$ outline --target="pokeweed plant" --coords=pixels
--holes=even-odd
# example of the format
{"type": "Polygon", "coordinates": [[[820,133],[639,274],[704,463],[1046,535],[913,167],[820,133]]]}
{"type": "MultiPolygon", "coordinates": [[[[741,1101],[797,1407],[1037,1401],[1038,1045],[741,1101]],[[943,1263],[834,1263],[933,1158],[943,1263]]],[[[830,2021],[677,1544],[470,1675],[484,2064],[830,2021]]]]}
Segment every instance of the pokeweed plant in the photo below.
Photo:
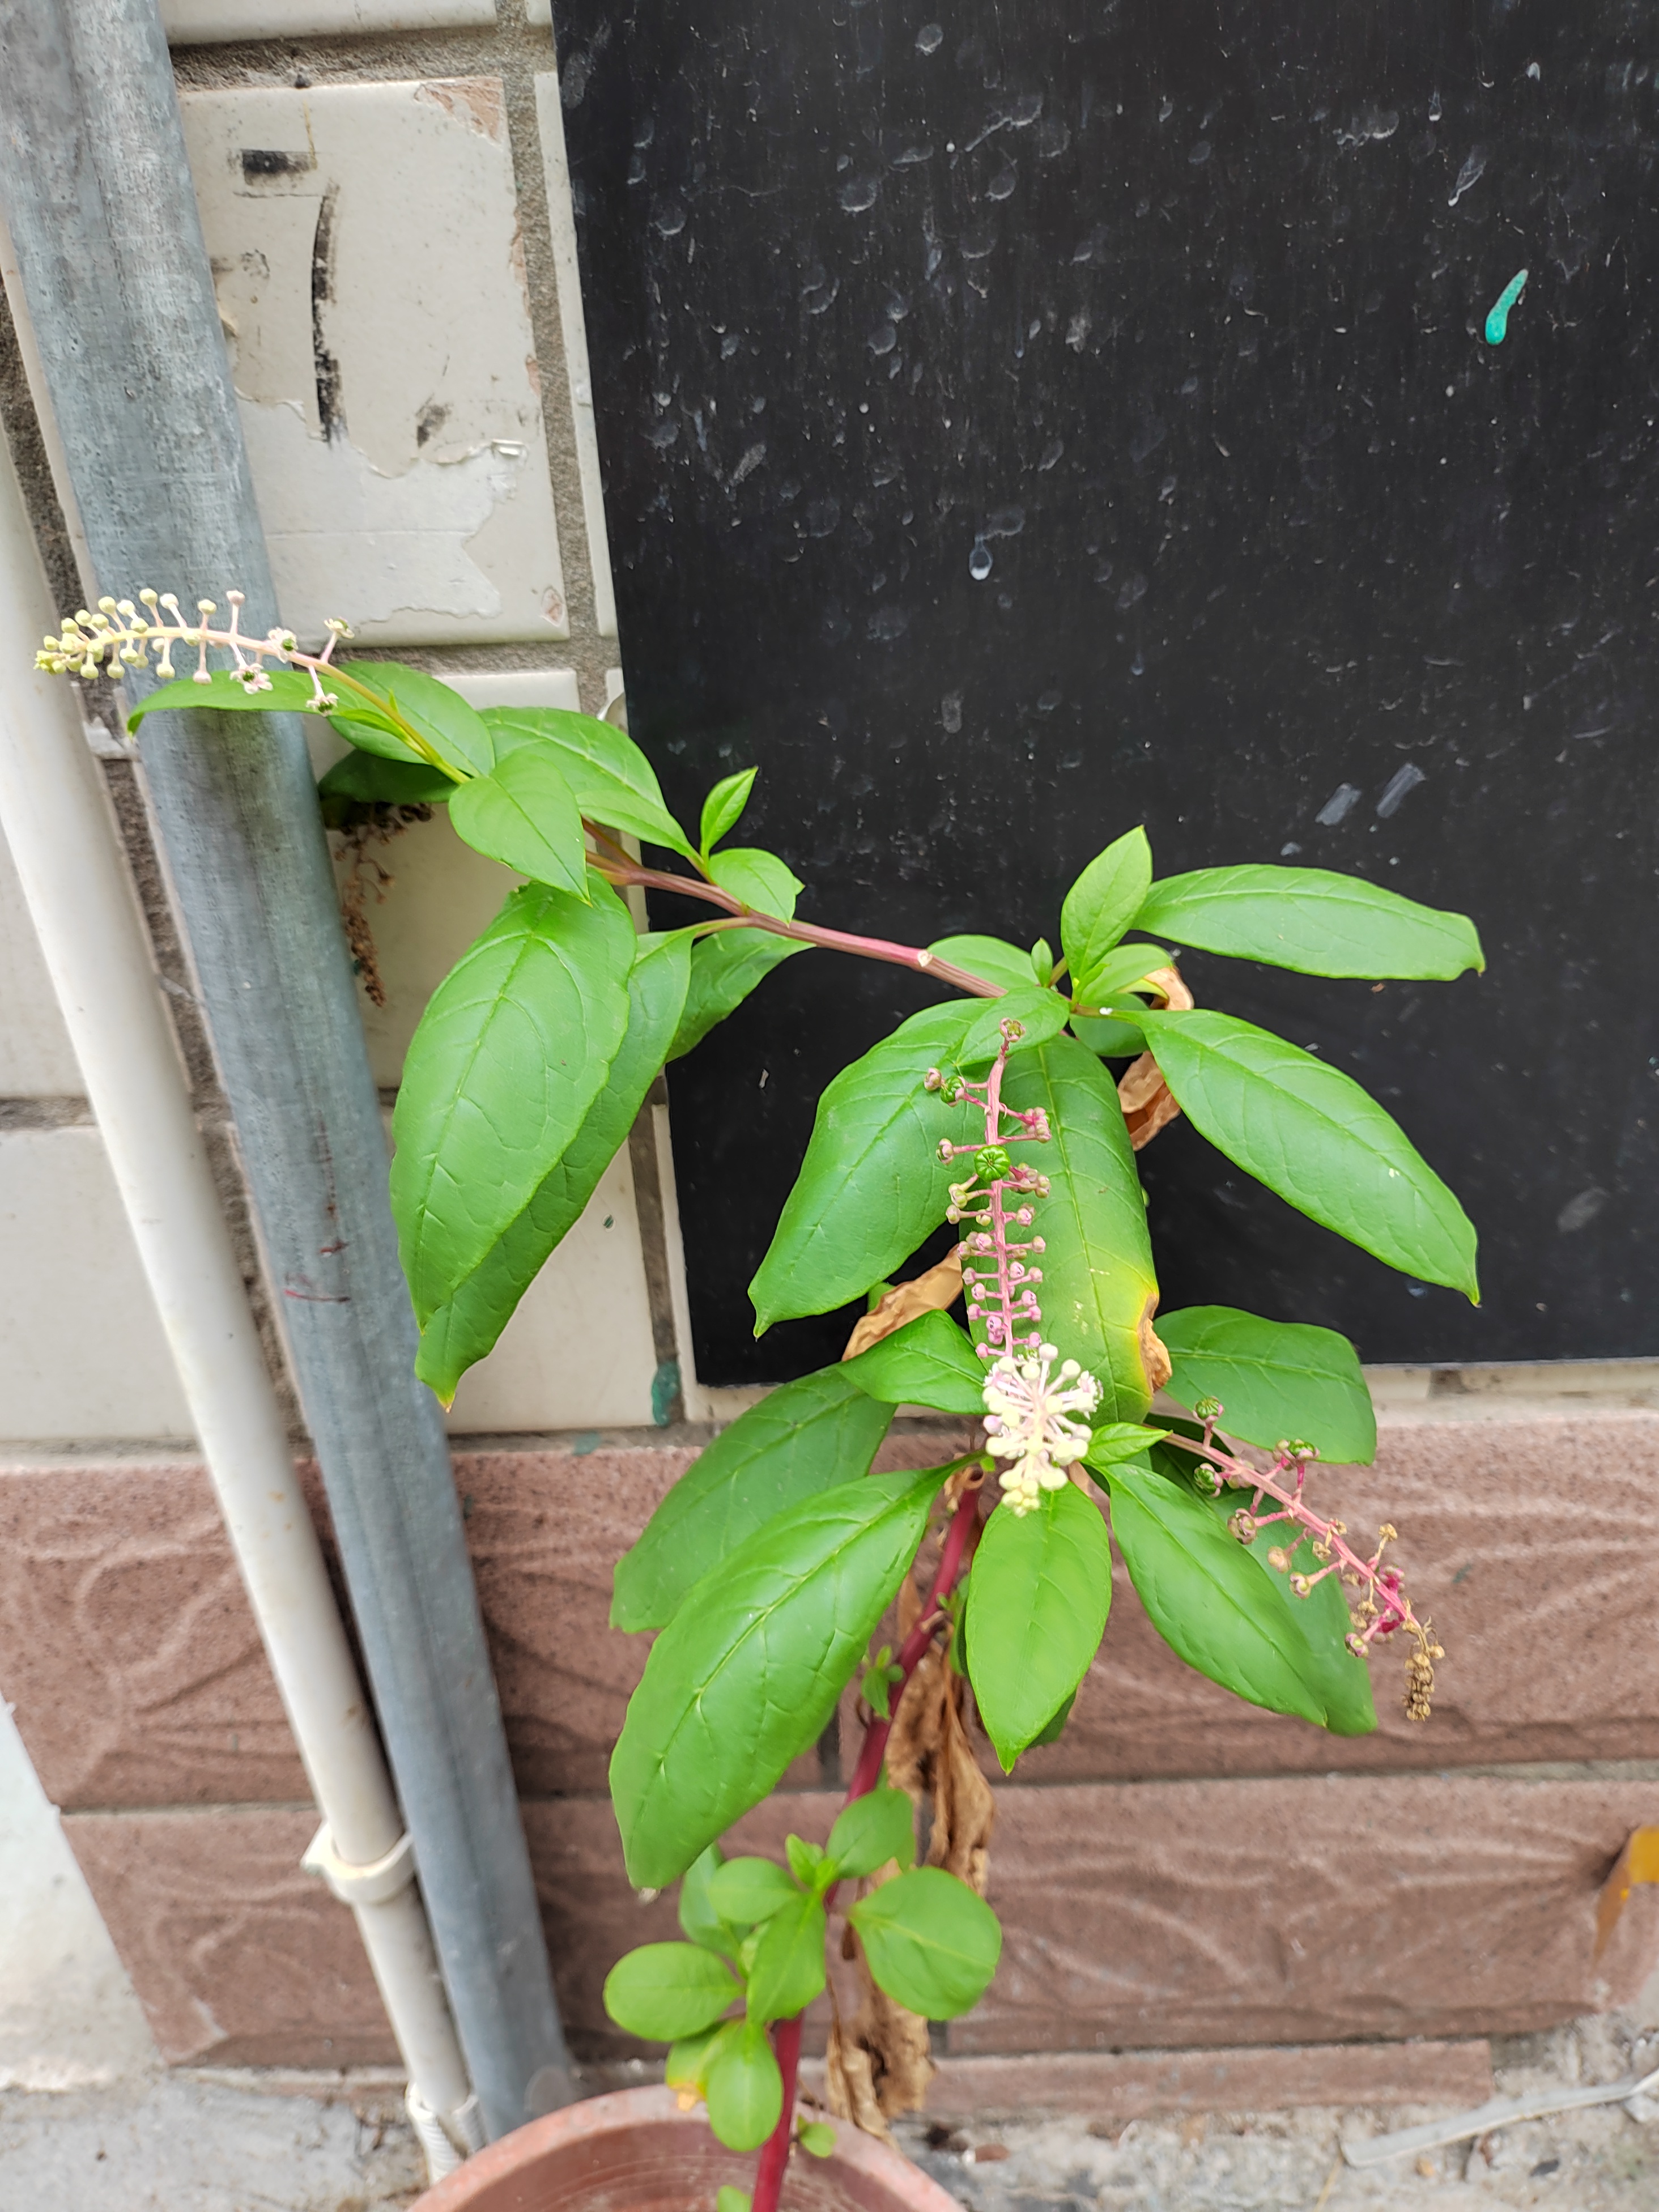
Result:
{"type": "Polygon", "coordinates": [[[1469,921],[1318,869],[1227,866],[1156,880],[1145,832],[1120,834],[1064,894],[1054,953],[978,935],[913,947],[798,920],[799,879],[775,853],[730,845],[756,777],[750,768],[714,786],[693,840],[668,811],[649,763],[620,729],[571,711],[473,708],[426,672],[337,656],[344,623],[312,655],[288,631],[244,638],[234,592],[227,626],[150,592],[68,619],[39,662],[87,678],[196,665],[133,710],[295,708],[325,715],[353,748],[319,786],[331,809],[447,805],[460,837],[526,878],[432,997],[410,1047],[395,1115],[392,1197],[421,1336],[417,1371],[447,1402],[585,1206],[665,1064],[690,1050],[783,959],[815,946],[908,967],[947,994],[878,1041],[825,1088],[799,1174],[750,1288],[757,1326],[868,1302],[842,1362],[779,1388],[717,1435],[665,1499],[615,1572],[614,1624],[656,1635],[611,1760],[611,1785],[629,1881],[653,1891],[678,1881],[684,1942],[646,1945],[614,1967],[605,2001],[623,2029],[670,2046],[666,2075],[731,2148],[760,2150],[754,2212],[772,2212],[792,2147],[827,2153],[834,2132],[796,2111],[803,2013],[824,1992],[830,1912],[849,1883],[843,1936],[867,1996],[862,2026],[834,2018],[830,2105],[878,2130],[926,2078],[926,2023],[966,2012],[993,1978],[1001,1934],[982,1892],[990,1793],[960,1747],[964,1679],[1002,1768],[1059,1734],[1106,1626],[1112,1577],[1107,1521],[1150,1619],[1183,1661],[1246,1699],[1346,1735],[1376,1727],[1365,1661],[1384,1644],[1407,1648],[1406,1712],[1426,1719],[1438,1647],[1385,1552],[1394,1528],[1362,1545],[1307,1494],[1312,1462],[1368,1462],[1375,1419],[1353,1348],[1333,1331],[1207,1306],[1162,1317],[1134,1152],[1179,1111],[1231,1160],[1317,1222],[1412,1276],[1476,1296],[1474,1233],[1456,1200],[1386,1112],[1345,1073],[1250,1023],[1194,1005],[1169,947],[1175,943],[1328,977],[1450,979],[1483,962],[1469,921]],[[862,1745],[844,1806],[823,1846],[791,1835],[784,1863],[721,1854],[720,1840],[817,1741],[854,1683],[862,1745]],[[973,1419],[978,1437],[947,1465],[872,1471],[900,1404],[973,1419]],[[619,892],[633,886],[684,895],[710,910],[688,927],[640,935],[619,892]],[[889,1279],[944,1221],[962,1230],[950,1258],[908,1285],[889,1279]],[[931,1764],[935,1814],[927,1864],[915,1864],[915,1807],[931,1764]],[[900,1641],[871,1650],[896,1600],[900,1641]],[[641,843],[684,865],[647,866],[641,843]]]}

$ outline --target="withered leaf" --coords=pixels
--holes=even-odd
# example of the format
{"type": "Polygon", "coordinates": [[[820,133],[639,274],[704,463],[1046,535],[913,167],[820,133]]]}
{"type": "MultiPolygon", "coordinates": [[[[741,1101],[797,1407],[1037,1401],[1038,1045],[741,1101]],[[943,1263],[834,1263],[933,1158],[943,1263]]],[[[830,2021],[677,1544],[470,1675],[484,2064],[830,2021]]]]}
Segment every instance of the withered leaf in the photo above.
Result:
{"type": "MultiPolygon", "coordinates": [[[[1151,1052],[1141,1054],[1126,1071],[1117,1087],[1133,1150],[1139,1151],[1182,1111],[1166,1084],[1151,1052]]],[[[1151,972],[1145,981],[1158,992],[1166,1008],[1185,1011],[1194,1006],[1194,998],[1176,969],[1171,965],[1151,972]]]]}
{"type": "Polygon", "coordinates": [[[844,1360],[852,1358],[927,1311],[947,1310],[963,1293],[962,1262],[954,1253],[915,1279],[895,1285],[884,1295],[876,1306],[857,1322],[842,1356],[844,1360]]]}

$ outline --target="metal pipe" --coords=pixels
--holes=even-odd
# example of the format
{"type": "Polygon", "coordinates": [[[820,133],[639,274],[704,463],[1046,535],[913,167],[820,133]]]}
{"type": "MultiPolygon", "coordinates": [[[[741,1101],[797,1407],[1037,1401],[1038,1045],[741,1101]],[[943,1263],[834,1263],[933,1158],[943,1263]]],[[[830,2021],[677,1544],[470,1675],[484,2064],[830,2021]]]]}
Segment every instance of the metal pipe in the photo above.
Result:
{"type": "MultiPolygon", "coordinates": [[[[32,651],[53,614],[10,456],[0,453],[0,818],[134,1237],[170,1346],[265,1650],[348,1893],[354,1876],[398,1856],[403,1826],[289,1443],[155,976],[109,802],[68,685],[31,671],[32,651]]],[[[418,1892],[408,1878],[379,1900],[356,1899],[356,1918],[416,2095],[467,2148],[470,2088],[418,1892]]]]}
{"type": "MultiPolygon", "coordinates": [[[[417,1338],[386,1197],[385,1142],[300,721],[196,713],[152,717],[141,747],[147,793],[191,956],[337,1537],[358,1631],[462,2048],[492,2137],[572,2094],[536,1899],[439,1411],[411,1371],[417,1338]]],[[[247,624],[262,631],[278,619],[180,129],[171,64],[153,0],[6,0],[0,96],[0,183],[44,375],[96,574],[119,597],[151,582],[190,601],[243,589],[247,624]]]]}

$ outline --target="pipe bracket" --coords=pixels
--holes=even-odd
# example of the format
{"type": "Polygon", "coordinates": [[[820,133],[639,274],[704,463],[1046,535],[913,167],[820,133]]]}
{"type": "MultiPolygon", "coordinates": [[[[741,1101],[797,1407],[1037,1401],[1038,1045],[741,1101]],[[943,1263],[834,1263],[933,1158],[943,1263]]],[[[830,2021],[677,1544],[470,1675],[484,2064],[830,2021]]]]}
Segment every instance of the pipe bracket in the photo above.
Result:
{"type": "Polygon", "coordinates": [[[302,1869],[324,1880],[337,1900],[354,1908],[385,1903],[402,1891],[416,1876],[411,1838],[406,1832],[384,1856],[368,1863],[354,1864],[339,1857],[327,1822],[322,1823],[300,1862],[302,1869]]]}

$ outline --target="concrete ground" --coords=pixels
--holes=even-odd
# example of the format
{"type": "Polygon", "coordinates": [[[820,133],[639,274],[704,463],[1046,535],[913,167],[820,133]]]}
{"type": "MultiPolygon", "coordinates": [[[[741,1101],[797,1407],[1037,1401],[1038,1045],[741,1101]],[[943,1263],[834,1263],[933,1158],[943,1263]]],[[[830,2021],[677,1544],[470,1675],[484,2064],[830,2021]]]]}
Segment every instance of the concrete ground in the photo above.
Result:
{"type": "MultiPolygon", "coordinates": [[[[137,2001],[3,1706],[0,1705],[0,2212],[393,2212],[419,2194],[423,2167],[391,2081],[384,2078],[167,2073],[161,2065],[137,2001]]],[[[1659,2124],[1640,2124],[1615,2106],[1505,2130],[1478,2146],[1457,2145],[1374,2172],[1354,2172],[1340,2160],[1340,2141],[1404,2126],[1429,2112],[1310,2110],[1115,2124],[1081,2119],[951,2130],[906,2124],[903,2144],[969,2212],[1486,2212],[1533,2205],[1567,2212],[1659,2212],[1659,2124]]],[[[1618,2080],[1636,2059],[1659,2065],[1659,1984],[1636,2012],[1497,2046],[1499,2094],[1515,2094],[1543,2084],[1618,2080]]]]}

